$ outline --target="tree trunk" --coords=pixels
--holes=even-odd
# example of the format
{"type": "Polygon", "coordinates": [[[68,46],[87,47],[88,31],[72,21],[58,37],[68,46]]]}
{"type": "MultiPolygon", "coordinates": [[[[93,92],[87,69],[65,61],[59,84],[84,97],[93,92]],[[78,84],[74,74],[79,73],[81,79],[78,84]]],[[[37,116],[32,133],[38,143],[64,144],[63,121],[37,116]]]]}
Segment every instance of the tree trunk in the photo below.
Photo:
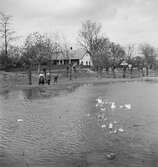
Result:
{"type": "Polygon", "coordinates": [[[150,75],[149,74],[149,69],[147,65],[146,67],[146,76],[150,75]]]}
{"type": "Polygon", "coordinates": [[[142,70],[142,75],[144,78],[144,69],[142,67],[141,72],[142,70]]]}
{"type": "Polygon", "coordinates": [[[5,48],[5,53],[7,57],[8,51],[7,38],[7,28],[5,23],[4,36],[4,38],[5,42],[4,40],[5,44],[4,42],[5,48]]]}
{"type": "Polygon", "coordinates": [[[133,67],[131,67],[130,71],[130,75],[132,79],[133,70],[133,67]]]}
{"type": "Polygon", "coordinates": [[[123,67],[123,78],[126,78],[126,67],[123,67]]]}
{"type": "Polygon", "coordinates": [[[102,77],[102,73],[103,69],[100,65],[99,69],[99,73],[101,79],[102,77]]]}
{"type": "Polygon", "coordinates": [[[40,71],[40,66],[41,66],[39,62],[38,65],[38,71],[37,71],[39,75],[40,71]]]}
{"type": "Polygon", "coordinates": [[[68,79],[69,76],[69,65],[67,64],[66,71],[66,75],[68,79]]]}
{"type": "Polygon", "coordinates": [[[30,68],[32,68],[30,64],[30,66],[28,72],[29,85],[32,85],[32,69],[30,68]]]}
{"type": "Polygon", "coordinates": [[[69,74],[69,79],[72,80],[72,66],[70,64],[69,71],[70,69],[69,74]]]}
{"type": "Polygon", "coordinates": [[[106,67],[106,73],[108,76],[109,72],[109,67],[106,67]]]}
{"type": "Polygon", "coordinates": [[[115,67],[112,67],[113,78],[116,78],[115,71],[115,67]]]}
{"type": "Polygon", "coordinates": [[[49,52],[49,72],[51,75],[51,64],[52,66],[51,59],[51,54],[49,52]]]}

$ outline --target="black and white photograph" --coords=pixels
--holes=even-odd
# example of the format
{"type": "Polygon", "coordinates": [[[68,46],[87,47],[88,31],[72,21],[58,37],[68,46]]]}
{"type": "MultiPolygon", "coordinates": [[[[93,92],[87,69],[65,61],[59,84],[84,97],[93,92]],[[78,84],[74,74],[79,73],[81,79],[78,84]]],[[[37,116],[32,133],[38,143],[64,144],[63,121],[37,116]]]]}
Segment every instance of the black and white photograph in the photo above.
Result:
{"type": "Polygon", "coordinates": [[[158,1],[154,0],[0,0],[0,167],[158,167],[158,1]]]}

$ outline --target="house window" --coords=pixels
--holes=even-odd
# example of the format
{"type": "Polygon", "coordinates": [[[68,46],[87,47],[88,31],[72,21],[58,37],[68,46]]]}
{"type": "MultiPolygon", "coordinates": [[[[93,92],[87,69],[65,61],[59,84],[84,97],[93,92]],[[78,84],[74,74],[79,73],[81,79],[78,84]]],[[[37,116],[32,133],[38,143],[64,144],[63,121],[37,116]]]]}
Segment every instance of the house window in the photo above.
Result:
{"type": "Polygon", "coordinates": [[[86,61],[86,65],[88,65],[88,61],[86,61]]]}
{"type": "Polygon", "coordinates": [[[81,65],[83,65],[83,61],[81,61],[81,65]]]}

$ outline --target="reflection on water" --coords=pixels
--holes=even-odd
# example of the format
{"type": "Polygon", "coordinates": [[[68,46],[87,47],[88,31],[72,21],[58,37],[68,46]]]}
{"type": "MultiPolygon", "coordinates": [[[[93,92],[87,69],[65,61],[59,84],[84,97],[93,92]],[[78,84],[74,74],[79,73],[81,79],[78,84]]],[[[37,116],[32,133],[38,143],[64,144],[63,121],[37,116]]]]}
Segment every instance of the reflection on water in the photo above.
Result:
{"type": "Polygon", "coordinates": [[[44,92],[46,91],[38,88],[27,88],[29,89],[24,89],[23,92],[23,96],[28,99],[35,99],[39,97],[40,97],[42,92],[44,92]]]}
{"type": "Polygon", "coordinates": [[[79,87],[75,91],[65,95],[47,98],[38,98],[41,97],[47,97],[48,92],[43,89],[36,88],[32,89],[27,89],[19,91],[10,91],[6,92],[0,96],[0,166],[7,167],[21,167],[25,166],[34,167],[65,167],[108,166],[127,166],[131,167],[136,166],[142,167],[157,166],[157,157],[158,149],[157,145],[158,137],[158,115],[157,111],[158,105],[157,101],[158,97],[158,84],[135,82],[137,83],[121,83],[105,85],[87,85],[79,87]],[[117,120],[120,126],[124,127],[125,131],[124,133],[111,134],[100,126],[100,119],[98,122],[98,116],[99,110],[96,106],[96,98],[101,97],[109,102],[115,102],[116,108],[105,108],[101,107],[106,116],[113,120],[117,120]],[[106,154],[110,152],[116,153],[116,160],[106,160],[106,154]],[[120,104],[131,104],[132,108],[131,110],[127,110],[120,108],[120,104]]]}
{"type": "Polygon", "coordinates": [[[11,98],[20,99],[18,98],[23,99],[28,99],[26,100],[37,99],[46,97],[50,97],[51,95],[48,91],[43,88],[40,88],[36,87],[34,88],[25,88],[27,89],[13,91],[12,89],[12,91],[8,90],[7,89],[2,92],[1,91],[1,96],[7,100],[8,99],[13,99],[11,98]]]}

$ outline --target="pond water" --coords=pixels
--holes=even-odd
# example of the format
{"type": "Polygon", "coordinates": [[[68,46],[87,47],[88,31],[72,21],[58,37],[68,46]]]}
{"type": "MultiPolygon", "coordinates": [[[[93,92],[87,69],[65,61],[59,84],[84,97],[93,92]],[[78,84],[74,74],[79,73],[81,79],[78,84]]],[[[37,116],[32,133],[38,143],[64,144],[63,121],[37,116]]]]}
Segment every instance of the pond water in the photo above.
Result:
{"type": "Polygon", "coordinates": [[[41,94],[38,89],[29,89],[14,91],[7,91],[0,95],[0,167],[75,167],[104,166],[113,167],[115,166],[120,167],[124,166],[129,167],[154,167],[158,166],[158,84],[150,82],[128,82],[124,83],[85,85],[77,88],[72,92],[54,97],[39,98],[41,94]],[[114,159],[108,159],[107,156],[110,152],[116,155],[114,159]]]}

